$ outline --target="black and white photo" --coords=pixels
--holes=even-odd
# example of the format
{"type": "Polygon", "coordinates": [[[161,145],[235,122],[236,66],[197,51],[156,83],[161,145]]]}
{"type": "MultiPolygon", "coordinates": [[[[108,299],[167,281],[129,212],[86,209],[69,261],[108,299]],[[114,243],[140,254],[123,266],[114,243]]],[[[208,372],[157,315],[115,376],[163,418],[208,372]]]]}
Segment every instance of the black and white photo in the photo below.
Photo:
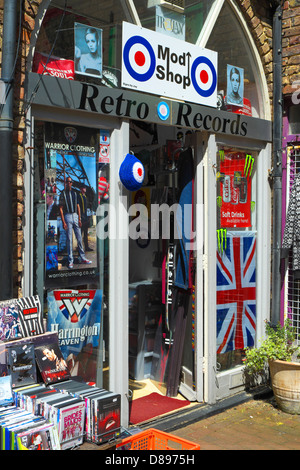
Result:
{"type": "Polygon", "coordinates": [[[79,23],[74,23],[74,53],[75,73],[97,77],[102,77],[102,29],[89,26],[79,23]]]}
{"type": "Polygon", "coordinates": [[[227,65],[227,92],[226,103],[233,105],[243,105],[244,85],[244,69],[236,67],[231,65],[227,65]]]}

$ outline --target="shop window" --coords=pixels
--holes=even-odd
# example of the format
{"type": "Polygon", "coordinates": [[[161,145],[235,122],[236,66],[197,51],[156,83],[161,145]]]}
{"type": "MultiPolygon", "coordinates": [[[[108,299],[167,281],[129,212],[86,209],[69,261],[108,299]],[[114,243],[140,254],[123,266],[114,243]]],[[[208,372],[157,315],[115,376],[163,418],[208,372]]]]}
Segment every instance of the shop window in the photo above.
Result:
{"type": "Polygon", "coordinates": [[[262,87],[257,69],[254,68],[255,61],[240,24],[232,10],[225,2],[212,30],[208,41],[205,47],[218,52],[218,92],[223,96],[225,103],[225,109],[236,113],[252,115],[254,117],[261,117],[260,104],[260,91],[262,87]],[[235,93],[243,99],[239,103],[233,98],[230,99],[230,95],[234,78],[238,78],[238,89],[235,93]],[[238,77],[231,72],[233,68],[238,77]]]}
{"type": "Polygon", "coordinates": [[[217,325],[217,356],[218,370],[222,371],[241,365],[245,348],[254,346],[255,342],[256,322],[256,158],[256,154],[237,149],[225,148],[220,148],[218,153],[217,196],[217,232],[216,236],[217,256],[217,313],[216,317],[217,325]]]}
{"type": "Polygon", "coordinates": [[[185,369],[185,377],[190,377],[194,387],[194,365],[193,361],[194,349],[195,289],[194,224],[193,211],[195,210],[194,199],[194,134],[169,126],[160,126],[131,121],[130,126],[130,149],[143,163],[145,170],[145,181],[142,187],[132,193],[130,203],[131,208],[129,254],[129,374],[132,381],[130,387],[134,388],[134,380],[151,379],[161,391],[169,396],[177,396],[181,378],[181,369],[185,369]]]}
{"type": "Polygon", "coordinates": [[[35,134],[34,210],[35,216],[34,259],[35,263],[34,276],[34,292],[39,295],[42,302],[47,331],[57,331],[61,350],[73,376],[78,375],[88,382],[94,382],[100,385],[107,381],[108,363],[108,306],[109,277],[107,224],[106,213],[109,209],[109,157],[107,151],[109,140],[109,131],[61,124],[35,121],[35,134]]]}
{"type": "Polygon", "coordinates": [[[195,44],[196,43],[208,14],[214,3],[213,1],[205,0],[195,2],[192,0],[172,0],[168,1],[162,0],[134,0],[134,4],[143,27],[195,44]]]}
{"type": "Polygon", "coordinates": [[[36,44],[32,70],[39,73],[44,73],[63,78],[92,82],[111,87],[120,87],[121,64],[122,22],[141,23],[142,26],[192,43],[196,43],[209,12],[214,2],[208,0],[197,2],[190,0],[174,0],[170,1],[154,0],[135,0],[131,6],[117,0],[106,2],[101,2],[101,7],[97,4],[80,0],[72,0],[72,7],[64,0],[55,0],[47,10],[41,26],[36,44]]]}
{"type": "Polygon", "coordinates": [[[41,26],[36,44],[33,65],[33,72],[44,73],[59,77],[84,81],[90,81],[111,87],[119,87],[121,64],[121,30],[122,21],[130,21],[129,13],[123,2],[116,0],[108,2],[101,2],[101,6],[96,2],[84,2],[80,0],[72,0],[72,2],[65,2],[65,0],[56,0],[47,10],[41,26]]]}
{"type": "MultiPolygon", "coordinates": [[[[293,268],[293,253],[290,249],[289,255],[284,264],[285,281],[284,294],[285,299],[284,306],[284,315],[291,320],[292,324],[295,329],[297,343],[300,344],[300,281],[297,277],[295,270],[293,268]]],[[[286,184],[287,212],[284,218],[287,218],[290,198],[292,189],[297,180],[300,169],[300,147],[297,143],[293,143],[286,148],[287,156],[287,186],[286,184]]]]}
{"type": "Polygon", "coordinates": [[[299,103],[298,105],[290,106],[289,111],[289,134],[292,135],[296,134],[300,134],[300,110],[299,103]]]}

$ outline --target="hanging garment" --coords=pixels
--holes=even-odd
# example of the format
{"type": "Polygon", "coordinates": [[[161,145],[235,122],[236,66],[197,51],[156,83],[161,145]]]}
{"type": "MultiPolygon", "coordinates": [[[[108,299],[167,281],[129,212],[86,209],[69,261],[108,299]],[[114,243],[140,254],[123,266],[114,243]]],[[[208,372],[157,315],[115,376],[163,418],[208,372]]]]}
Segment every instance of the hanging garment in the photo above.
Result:
{"type": "Polygon", "coordinates": [[[291,191],[287,214],[282,245],[281,254],[281,258],[287,258],[289,254],[289,251],[292,247],[292,268],[296,278],[300,278],[300,172],[296,177],[291,191]]]}
{"type": "Polygon", "coordinates": [[[180,288],[187,289],[192,288],[192,250],[189,248],[192,242],[193,230],[193,216],[194,182],[194,169],[193,152],[191,148],[186,149],[188,150],[181,152],[178,165],[178,185],[180,193],[179,198],[179,209],[176,214],[177,232],[179,236],[178,257],[176,263],[176,273],[175,286],[180,288]]]}

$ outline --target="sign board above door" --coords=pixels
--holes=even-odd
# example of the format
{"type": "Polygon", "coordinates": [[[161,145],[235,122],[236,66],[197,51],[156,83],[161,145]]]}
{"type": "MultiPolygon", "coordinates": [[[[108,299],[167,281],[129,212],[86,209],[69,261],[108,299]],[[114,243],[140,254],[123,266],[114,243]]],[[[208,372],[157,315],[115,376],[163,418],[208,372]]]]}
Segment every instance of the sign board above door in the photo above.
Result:
{"type": "Polygon", "coordinates": [[[149,93],[213,107],[217,107],[217,52],[198,47],[190,43],[128,23],[123,22],[122,45],[122,87],[137,91],[149,93]]]}

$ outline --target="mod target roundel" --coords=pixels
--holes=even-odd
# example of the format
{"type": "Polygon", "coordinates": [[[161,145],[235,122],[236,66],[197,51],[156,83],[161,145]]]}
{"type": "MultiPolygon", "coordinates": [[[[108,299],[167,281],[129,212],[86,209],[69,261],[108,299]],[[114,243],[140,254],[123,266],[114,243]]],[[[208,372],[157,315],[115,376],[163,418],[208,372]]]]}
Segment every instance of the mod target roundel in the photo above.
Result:
{"type": "Polygon", "coordinates": [[[212,95],[216,88],[217,84],[217,74],[214,66],[212,62],[208,58],[203,56],[199,56],[192,64],[191,73],[191,79],[194,87],[198,94],[204,97],[208,97],[212,95]]]}
{"type": "Polygon", "coordinates": [[[155,70],[156,66],[156,61],[155,54],[152,47],[148,41],[144,38],[140,36],[133,36],[129,38],[124,47],[123,56],[124,64],[128,72],[135,80],[143,82],[149,80],[152,76],[155,70]]]}

